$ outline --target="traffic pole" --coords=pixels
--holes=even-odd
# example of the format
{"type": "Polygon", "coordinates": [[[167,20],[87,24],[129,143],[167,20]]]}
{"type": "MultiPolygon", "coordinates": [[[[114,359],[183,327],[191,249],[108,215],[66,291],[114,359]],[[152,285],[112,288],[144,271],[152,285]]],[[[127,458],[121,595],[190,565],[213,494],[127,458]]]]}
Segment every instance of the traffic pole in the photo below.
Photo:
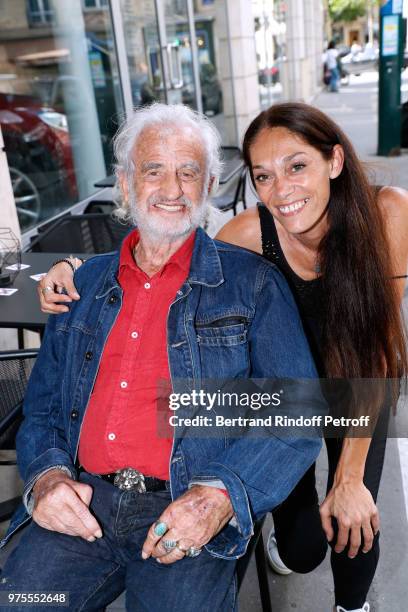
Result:
{"type": "Polygon", "coordinates": [[[378,142],[377,154],[383,156],[399,155],[401,143],[401,72],[403,65],[403,37],[402,0],[383,0],[380,12],[380,37],[379,42],[380,46],[379,65],[378,142]]]}

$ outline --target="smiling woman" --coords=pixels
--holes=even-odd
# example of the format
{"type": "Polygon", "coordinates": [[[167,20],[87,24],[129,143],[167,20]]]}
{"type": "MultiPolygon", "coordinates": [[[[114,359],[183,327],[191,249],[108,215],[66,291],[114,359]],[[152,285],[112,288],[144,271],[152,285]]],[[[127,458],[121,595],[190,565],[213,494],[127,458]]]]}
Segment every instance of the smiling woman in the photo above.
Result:
{"type": "MultiPolygon", "coordinates": [[[[316,279],[316,263],[320,270],[321,298],[325,315],[319,326],[324,336],[325,350],[321,350],[326,375],[348,377],[383,377],[385,359],[387,376],[397,377],[401,363],[406,366],[406,356],[402,326],[399,313],[399,302],[403,292],[403,284],[391,280],[393,276],[405,275],[408,258],[408,245],[401,235],[408,232],[408,195],[401,190],[386,189],[376,190],[370,186],[352,145],[340,128],[328,116],[311,106],[298,103],[277,104],[262,113],[251,123],[244,137],[243,153],[262,205],[260,214],[255,210],[246,211],[224,226],[219,235],[220,239],[235,243],[265,255],[265,241],[273,241],[276,247],[274,263],[292,272],[289,281],[296,296],[298,292],[293,279],[297,278],[300,283],[316,279]],[[265,236],[265,219],[269,224],[274,236],[265,236]],[[337,325],[342,320],[345,327],[337,325]]],[[[302,314],[302,302],[298,300],[299,308],[302,314]]]]}
{"type": "MultiPolygon", "coordinates": [[[[331,378],[394,378],[407,373],[407,359],[402,322],[399,311],[408,259],[408,194],[402,190],[370,186],[352,145],[340,128],[327,116],[311,106],[297,103],[287,103],[274,106],[262,113],[251,123],[244,137],[244,156],[260,200],[257,208],[246,211],[224,226],[217,238],[255,251],[275,263],[285,276],[293,292],[320,376],[331,378]]],[[[327,496],[320,508],[315,487],[315,467],[311,468],[282,505],[273,512],[275,529],[268,539],[268,552],[271,565],[278,573],[309,572],[322,562],[326,554],[328,539],[333,547],[331,558],[335,589],[335,611],[368,611],[367,593],[374,576],[379,555],[378,533],[379,519],[375,503],[384,459],[385,437],[378,435],[381,425],[386,431],[388,411],[380,408],[383,387],[380,381],[380,391],[374,399],[379,423],[372,439],[366,438],[326,439],[329,463],[327,496]]],[[[367,406],[360,403],[358,409],[363,415],[367,406]]]]}
{"type": "Polygon", "coordinates": [[[332,157],[327,159],[314,147],[310,145],[285,127],[276,127],[261,130],[251,145],[251,154],[253,178],[258,194],[274,217],[290,235],[308,232],[308,242],[312,241],[311,228],[315,229],[314,234],[317,240],[326,227],[326,214],[330,193],[330,179],[336,178],[342,170],[344,158],[343,148],[338,144],[333,147],[332,157]]]}

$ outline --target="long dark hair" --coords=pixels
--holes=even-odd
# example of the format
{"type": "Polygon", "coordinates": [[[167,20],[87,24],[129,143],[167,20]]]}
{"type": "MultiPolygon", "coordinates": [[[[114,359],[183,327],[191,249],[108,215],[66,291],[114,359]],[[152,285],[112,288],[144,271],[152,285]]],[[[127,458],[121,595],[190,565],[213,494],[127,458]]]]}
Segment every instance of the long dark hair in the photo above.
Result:
{"type": "Polygon", "coordinates": [[[331,159],[334,145],[342,145],[344,152],[344,165],[341,174],[331,181],[330,198],[328,208],[328,230],[319,247],[319,258],[322,274],[326,311],[323,354],[326,372],[329,377],[356,378],[396,378],[407,371],[407,357],[403,322],[401,318],[396,283],[392,278],[392,268],[384,221],[377,203],[375,190],[369,185],[366,175],[350,141],[339,127],[326,115],[314,107],[300,103],[285,103],[275,105],[258,115],[249,126],[244,137],[243,150],[244,159],[252,174],[250,152],[251,146],[261,130],[277,127],[286,128],[319,151],[326,160],[331,159]]]}

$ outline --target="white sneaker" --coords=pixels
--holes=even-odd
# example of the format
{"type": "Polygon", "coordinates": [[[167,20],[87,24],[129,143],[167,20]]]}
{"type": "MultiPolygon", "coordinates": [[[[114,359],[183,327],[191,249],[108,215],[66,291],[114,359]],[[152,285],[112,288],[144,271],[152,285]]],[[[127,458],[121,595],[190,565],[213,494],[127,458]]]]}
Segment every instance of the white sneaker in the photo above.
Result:
{"type": "Polygon", "coordinates": [[[266,547],[267,551],[267,557],[270,565],[273,570],[277,573],[281,575],[288,575],[293,572],[285,565],[281,559],[278,551],[276,539],[274,530],[272,529],[269,534],[266,547]]]}
{"type": "Polygon", "coordinates": [[[336,612],[370,612],[370,606],[368,602],[365,602],[362,608],[351,610],[347,611],[346,609],[341,606],[338,606],[335,608],[336,612]]]}

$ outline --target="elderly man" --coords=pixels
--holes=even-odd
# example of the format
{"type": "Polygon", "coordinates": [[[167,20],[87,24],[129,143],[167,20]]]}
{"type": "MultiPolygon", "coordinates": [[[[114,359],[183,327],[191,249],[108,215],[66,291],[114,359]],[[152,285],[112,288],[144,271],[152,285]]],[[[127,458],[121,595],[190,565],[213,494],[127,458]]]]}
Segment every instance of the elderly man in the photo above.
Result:
{"type": "Polygon", "coordinates": [[[121,129],[115,141],[117,175],[124,197],[123,215],[138,227],[127,236],[119,253],[94,256],[76,271],[75,282],[81,296],[64,314],[50,318],[37,363],[31,378],[24,407],[25,418],[17,439],[19,467],[25,483],[24,505],[13,518],[8,537],[32,516],[32,520],[4,567],[0,589],[8,591],[67,594],[70,610],[101,610],[125,589],[128,610],[205,611],[234,609],[236,596],[234,576],[235,560],[244,554],[256,520],[283,501],[318,454],[321,442],[316,438],[284,440],[276,436],[223,438],[159,437],[156,414],[161,381],[187,380],[192,390],[200,387],[200,380],[218,378],[315,377],[315,370],[293,299],[283,279],[274,267],[253,253],[210,239],[199,227],[207,211],[207,198],[219,176],[218,135],[207,119],[182,106],[157,105],[137,111],[121,129]]]}

